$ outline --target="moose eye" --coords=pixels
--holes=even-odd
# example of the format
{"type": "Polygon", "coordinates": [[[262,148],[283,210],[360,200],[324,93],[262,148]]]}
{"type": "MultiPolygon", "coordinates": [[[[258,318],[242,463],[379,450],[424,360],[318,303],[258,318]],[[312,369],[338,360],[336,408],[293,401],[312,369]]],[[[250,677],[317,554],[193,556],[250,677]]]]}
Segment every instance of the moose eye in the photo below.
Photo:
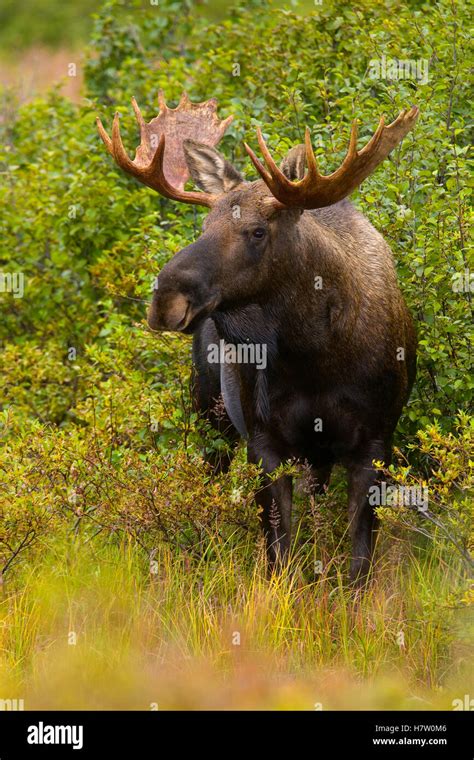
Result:
{"type": "Polygon", "coordinates": [[[266,232],[265,228],[260,227],[253,230],[252,235],[254,238],[259,240],[263,239],[266,233],[266,232]]]}

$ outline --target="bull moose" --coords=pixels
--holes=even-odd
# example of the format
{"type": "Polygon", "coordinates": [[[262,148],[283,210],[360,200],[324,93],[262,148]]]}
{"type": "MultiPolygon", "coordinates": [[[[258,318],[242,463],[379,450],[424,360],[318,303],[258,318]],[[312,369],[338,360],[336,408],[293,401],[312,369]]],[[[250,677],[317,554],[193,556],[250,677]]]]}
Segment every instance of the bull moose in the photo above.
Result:
{"type": "Polygon", "coordinates": [[[193,392],[195,407],[232,442],[246,438],[249,461],[260,466],[264,485],[258,494],[270,570],[277,568],[288,559],[291,534],[292,480],[290,476],[271,477],[276,468],[288,460],[310,463],[316,493],[326,489],[333,466],[340,463],[348,472],[348,509],[352,551],[350,580],[360,586],[369,575],[377,520],[367,492],[381,478],[374,461],[390,462],[393,433],[414,381],[416,365],[416,334],[397,281],[392,253],[381,235],[346,198],[372,173],[416,123],[418,107],[405,110],[387,127],[382,116],[376,132],[362,150],[357,150],[357,121],[352,126],[347,154],[338,170],[324,177],[319,171],[307,127],[304,143],[291,149],[278,168],[258,128],[257,135],[265,166],[246,143],[244,147],[261,179],[248,182],[215,148],[233,117],[219,121],[215,99],[193,104],[184,92],[177,109],[168,108],[160,91],[159,115],[146,124],[134,98],[132,102],[142,137],[133,162],[128,156],[121,140],[118,113],[114,119],[111,139],[98,119],[98,130],[109,152],[121,168],[168,199],[209,207],[201,236],[174,256],[160,272],[147,317],[150,328],[193,334],[193,392]],[[265,346],[265,361],[256,362],[250,351],[246,361],[209,361],[211,346],[238,347],[265,346]],[[185,190],[185,183],[191,177],[199,191],[185,190]],[[216,400],[224,401],[225,413],[216,413],[216,400]]]}

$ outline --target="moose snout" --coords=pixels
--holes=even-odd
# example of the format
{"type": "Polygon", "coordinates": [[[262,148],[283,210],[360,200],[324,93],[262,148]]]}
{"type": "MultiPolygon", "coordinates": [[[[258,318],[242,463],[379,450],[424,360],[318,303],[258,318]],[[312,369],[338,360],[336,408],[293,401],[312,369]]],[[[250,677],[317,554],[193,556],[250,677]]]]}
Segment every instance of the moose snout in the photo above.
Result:
{"type": "Polygon", "coordinates": [[[187,331],[192,332],[201,317],[207,316],[216,306],[219,301],[215,278],[216,265],[212,250],[202,236],[200,239],[176,254],[162,269],[155,282],[152,301],[147,317],[149,327],[154,330],[187,331]]]}
{"type": "Polygon", "coordinates": [[[193,332],[201,319],[209,315],[215,308],[219,301],[216,292],[212,291],[203,285],[190,287],[188,282],[178,284],[173,282],[173,287],[161,287],[161,282],[158,288],[154,291],[152,301],[147,314],[147,321],[150,328],[155,331],[164,331],[193,332]]]}
{"type": "Polygon", "coordinates": [[[176,293],[161,297],[155,293],[147,315],[147,321],[150,328],[156,331],[162,330],[179,331],[186,327],[191,317],[191,304],[189,298],[181,293],[176,293]]]}

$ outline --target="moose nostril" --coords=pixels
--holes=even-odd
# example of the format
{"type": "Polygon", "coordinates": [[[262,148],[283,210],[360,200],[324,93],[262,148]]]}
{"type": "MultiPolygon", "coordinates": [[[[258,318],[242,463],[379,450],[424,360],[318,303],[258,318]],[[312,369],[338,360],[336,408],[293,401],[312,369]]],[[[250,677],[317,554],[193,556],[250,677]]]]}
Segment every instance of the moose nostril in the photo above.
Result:
{"type": "Polygon", "coordinates": [[[161,304],[154,300],[149,310],[147,318],[148,324],[153,330],[180,330],[186,326],[190,305],[189,300],[183,294],[179,293],[170,298],[166,299],[166,303],[161,304]]]}
{"type": "Polygon", "coordinates": [[[171,302],[166,311],[164,320],[167,328],[171,330],[175,330],[185,326],[186,317],[190,304],[188,299],[183,294],[177,294],[171,302]]]}

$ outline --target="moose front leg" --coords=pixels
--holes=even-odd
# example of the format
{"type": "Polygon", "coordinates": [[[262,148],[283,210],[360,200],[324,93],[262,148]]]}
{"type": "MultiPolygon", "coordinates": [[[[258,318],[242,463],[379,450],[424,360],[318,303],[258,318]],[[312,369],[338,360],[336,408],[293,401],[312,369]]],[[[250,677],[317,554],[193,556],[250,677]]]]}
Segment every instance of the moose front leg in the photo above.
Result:
{"type": "Polygon", "coordinates": [[[282,463],[282,459],[268,446],[264,436],[258,436],[248,443],[248,461],[261,467],[263,475],[263,483],[256,496],[256,502],[262,509],[261,518],[270,572],[280,569],[288,561],[291,538],[292,482],[291,476],[282,476],[274,480],[269,476],[282,463]]]}
{"type": "Polygon", "coordinates": [[[369,489],[381,480],[382,474],[373,467],[373,460],[384,460],[387,464],[386,449],[378,441],[370,446],[369,456],[362,462],[353,463],[349,468],[349,497],[348,501],[349,527],[352,543],[352,552],[350,570],[350,580],[354,585],[361,586],[366,582],[370,571],[377,528],[377,520],[373,506],[369,500],[369,489]]]}

